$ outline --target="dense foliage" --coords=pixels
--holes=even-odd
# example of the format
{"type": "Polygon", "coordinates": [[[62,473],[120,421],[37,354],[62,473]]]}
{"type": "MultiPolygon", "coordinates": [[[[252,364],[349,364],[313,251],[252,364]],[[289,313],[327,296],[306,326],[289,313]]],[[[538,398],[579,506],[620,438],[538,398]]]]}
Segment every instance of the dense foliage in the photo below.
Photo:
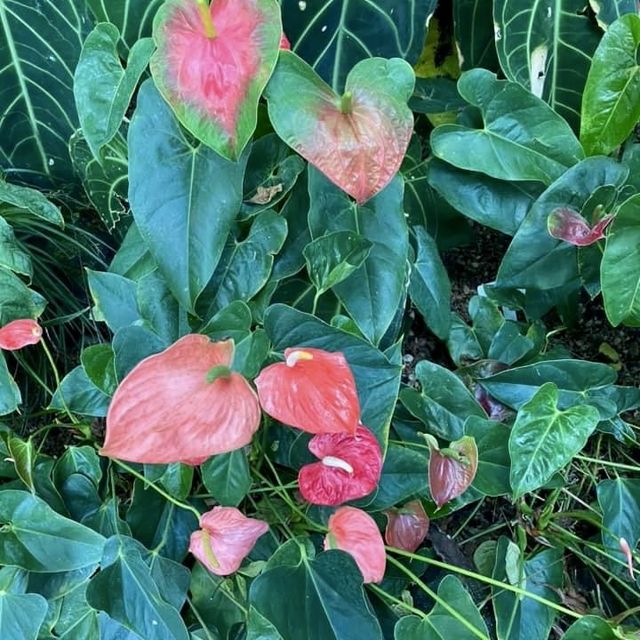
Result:
{"type": "Polygon", "coordinates": [[[591,360],[574,357],[564,330],[587,331],[579,312],[601,308],[608,324],[635,340],[640,321],[640,11],[635,0],[212,0],[0,0],[0,416],[0,639],[5,640],[449,640],[631,639],[640,637],[640,469],[638,455],[640,388],[626,373],[628,356],[605,342],[591,360]],[[479,236],[503,254],[477,290],[455,296],[450,267],[479,236]]]}

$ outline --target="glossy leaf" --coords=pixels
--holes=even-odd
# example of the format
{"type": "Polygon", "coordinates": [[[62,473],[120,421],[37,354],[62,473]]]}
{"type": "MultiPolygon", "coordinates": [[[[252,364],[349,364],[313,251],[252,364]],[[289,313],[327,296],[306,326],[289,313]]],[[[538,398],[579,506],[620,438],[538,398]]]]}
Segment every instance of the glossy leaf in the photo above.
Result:
{"type": "Polygon", "coordinates": [[[136,225],[144,241],[177,300],[188,310],[193,310],[196,299],[212,276],[222,254],[230,229],[242,203],[242,183],[246,160],[246,155],[236,164],[225,160],[203,144],[192,145],[182,132],[169,107],[164,102],[151,82],[145,82],[138,93],[137,106],[129,130],[129,197],[136,225]],[[199,184],[197,191],[192,191],[192,184],[199,184]]]}
{"type": "Polygon", "coordinates": [[[246,453],[241,449],[227,453],[216,455],[203,464],[201,468],[202,480],[207,490],[217,502],[223,506],[236,506],[244,499],[252,484],[252,480],[246,453]]]}
{"type": "Polygon", "coordinates": [[[445,449],[440,449],[430,442],[431,449],[428,472],[430,493],[438,508],[442,507],[448,502],[461,495],[469,488],[475,477],[478,466],[478,450],[474,438],[470,436],[464,436],[460,439],[453,442],[445,449]]]}
{"type": "Polygon", "coordinates": [[[314,239],[339,230],[357,233],[373,244],[365,262],[345,280],[333,289],[363,334],[375,344],[379,343],[389,328],[406,293],[407,281],[406,269],[409,246],[407,225],[403,208],[403,186],[400,178],[394,179],[389,186],[363,206],[354,206],[351,200],[318,172],[309,168],[309,190],[311,206],[309,213],[309,228],[314,239]]]}
{"type": "Polygon", "coordinates": [[[10,459],[15,467],[16,473],[30,491],[35,495],[35,488],[33,476],[35,461],[37,453],[31,438],[24,440],[16,436],[7,438],[7,448],[10,459]]]}
{"type": "Polygon", "coordinates": [[[385,60],[380,58],[364,60],[351,69],[345,85],[344,96],[340,97],[302,60],[291,52],[281,52],[278,64],[266,90],[271,122],[280,137],[338,186],[361,204],[367,201],[387,186],[399,169],[413,131],[413,116],[406,104],[413,91],[414,75],[410,66],[400,59],[385,60]]]}
{"type": "Polygon", "coordinates": [[[365,637],[369,640],[382,640],[383,636],[378,621],[371,611],[371,606],[362,588],[362,576],[351,556],[341,551],[331,551],[314,556],[307,548],[301,548],[299,541],[293,541],[296,548],[280,563],[268,569],[253,581],[249,594],[250,604],[275,627],[282,637],[288,640],[358,640],[365,637]],[[280,598],[273,598],[274,593],[280,594],[280,598]],[[287,601],[287,607],[282,606],[283,601],[287,601]]]}
{"type": "Polygon", "coordinates": [[[596,16],[599,25],[606,30],[608,26],[621,16],[630,13],[638,13],[637,0],[589,0],[589,3],[596,16]]]}
{"type": "Polygon", "coordinates": [[[521,0],[494,0],[494,13],[497,50],[501,66],[507,78],[520,84],[535,95],[546,101],[577,130],[580,113],[580,100],[593,54],[600,38],[599,30],[583,10],[585,3],[581,0],[562,0],[552,3],[531,3],[521,0]]]}
{"type": "Polygon", "coordinates": [[[349,364],[343,353],[310,348],[289,348],[284,351],[285,362],[273,364],[263,370],[255,381],[262,409],[276,420],[313,434],[334,433],[355,433],[360,420],[360,406],[353,374],[349,364]]]}
{"type": "Polygon", "coordinates": [[[22,249],[16,239],[14,231],[10,224],[6,222],[4,218],[0,217],[0,267],[4,268],[18,274],[26,276],[30,278],[33,274],[32,263],[30,255],[22,249]]]}
{"type": "Polygon", "coordinates": [[[616,635],[610,625],[601,618],[594,615],[587,615],[576,621],[568,628],[563,637],[564,640],[583,640],[588,637],[591,640],[616,640],[616,635]]]}
{"type": "Polygon", "coordinates": [[[0,5],[0,102],[4,105],[0,131],[0,168],[13,173],[17,178],[46,186],[58,183],[67,184],[75,182],[67,147],[67,140],[77,127],[77,119],[72,90],[74,69],[78,60],[88,24],[86,6],[77,0],[43,0],[35,11],[31,0],[14,0],[0,5]]]}
{"type": "Polygon", "coordinates": [[[70,410],[81,415],[100,417],[106,417],[109,404],[109,396],[93,383],[81,365],[72,370],[65,376],[56,390],[50,404],[50,408],[65,412],[65,407],[70,410]]]}
{"type": "Polygon", "coordinates": [[[637,56],[640,45],[640,17],[636,15],[625,15],[610,25],[603,37],[595,53],[583,95],[580,139],[588,155],[609,154],[627,138],[640,118],[640,75],[637,63],[637,56]]]}
{"type": "Polygon", "coordinates": [[[19,350],[27,346],[36,344],[40,342],[43,332],[42,328],[35,320],[27,319],[14,320],[5,325],[0,328],[0,349],[7,351],[12,351],[19,350]]]}
{"type": "Polygon", "coordinates": [[[4,294],[0,298],[0,326],[3,326],[14,320],[38,317],[44,309],[46,303],[43,297],[32,290],[28,288],[20,278],[11,272],[3,268],[0,268],[0,290],[4,294]]]}
{"type": "Polygon", "coordinates": [[[210,456],[239,448],[249,443],[260,422],[260,413],[257,398],[245,379],[240,375],[229,370],[233,356],[233,342],[212,343],[204,336],[191,334],[182,338],[162,353],[148,357],[137,365],[119,386],[109,407],[106,438],[100,454],[137,462],[154,463],[183,462],[189,464],[200,464],[210,456]]]}
{"type": "Polygon", "coordinates": [[[153,41],[147,38],[140,40],[131,48],[125,70],[116,51],[120,34],[117,27],[109,23],[99,23],[86,38],[74,75],[74,96],[83,134],[94,156],[98,158],[101,147],[109,143],[118,132],[138,82],[148,63],[153,49],[153,41]]]}
{"type": "Polygon", "coordinates": [[[496,47],[493,18],[492,12],[487,10],[482,0],[454,0],[453,4],[454,36],[460,66],[462,70],[479,67],[495,71],[499,68],[496,47]]]}
{"type": "Polygon", "coordinates": [[[412,553],[416,551],[425,539],[429,528],[429,519],[420,501],[416,500],[406,504],[401,507],[387,511],[387,524],[385,532],[385,541],[387,545],[412,553]]]}
{"type": "Polygon", "coordinates": [[[605,237],[604,232],[613,219],[613,215],[607,215],[597,222],[591,227],[585,218],[573,209],[565,208],[561,208],[553,210],[547,220],[549,233],[555,238],[565,241],[575,246],[584,247],[591,245],[605,237]]]}
{"type": "Polygon", "coordinates": [[[614,326],[624,323],[633,326],[640,326],[640,219],[640,196],[634,196],[621,206],[609,231],[600,271],[604,304],[607,317],[614,326]]]}
{"type": "Polygon", "coordinates": [[[238,570],[242,562],[257,542],[258,538],[267,532],[269,527],[266,522],[245,516],[237,509],[233,507],[223,507],[217,506],[200,517],[200,529],[192,534],[190,542],[189,550],[208,570],[217,575],[228,575],[238,570]]]}
{"type": "Polygon", "coordinates": [[[427,327],[442,339],[448,338],[451,320],[451,285],[445,268],[438,252],[437,245],[424,228],[419,226],[414,228],[417,242],[417,258],[412,270],[409,288],[409,295],[413,303],[425,320],[427,327]]]}
{"type": "Polygon", "coordinates": [[[64,227],[64,219],[60,209],[45,197],[45,195],[38,190],[6,182],[1,176],[0,178],[0,203],[5,203],[14,206],[35,217],[60,227],[64,227]]]}
{"type": "Polygon", "coordinates": [[[0,521],[5,525],[0,533],[0,564],[17,566],[29,571],[48,573],[70,571],[96,564],[101,557],[105,539],[87,527],[59,515],[41,499],[27,492],[6,489],[0,492],[0,521]],[[52,544],[57,552],[51,553],[52,544]]]}
{"type": "Polygon", "coordinates": [[[510,477],[510,469],[511,465],[508,446],[510,431],[509,427],[501,423],[472,416],[466,420],[464,427],[465,435],[471,436],[475,439],[478,450],[478,469],[472,486],[484,494],[492,497],[506,495],[511,492],[510,477]]]}
{"type": "Polygon", "coordinates": [[[308,444],[308,449],[321,461],[303,466],[300,470],[298,478],[299,488],[303,498],[313,504],[334,506],[366,496],[374,490],[380,479],[382,464],[382,456],[379,444],[374,435],[366,427],[359,426],[354,434],[334,433],[326,433],[314,436],[308,444]]]}
{"type": "Polygon", "coordinates": [[[481,172],[498,179],[517,181],[529,180],[538,181],[548,185],[561,176],[564,171],[584,158],[584,152],[568,124],[540,99],[515,83],[496,79],[495,75],[483,69],[474,69],[463,74],[458,82],[458,90],[468,103],[481,110],[484,127],[474,129],[458,124],[447,124],[436,128],[431,135],[432,150],[435,156],[462,169],[481,172]]]}
{"type": "Polygon", "coordinates": [[[153,32],[157,49],[151,60],[151,69],[156,85],[183,125],[198,139],[228,160],[237,160],[256,127],[258,100],[276,64],[282,31],[279,8],[275,0],[219,0],[208,5],[197,0],[168,0],[158,10],[154,19],[153,32]]]}
{"type": "Polygon", "coordinates": [[[303,251],[307,266],[307,272],[319,295],[327,291],[347,278],[362,265],[369,255],[372,245],[369,240],[351,231],[337,231],[320,237],[307,244],[303,251]]]}
{"type": "Polygon", "coordinates": [[[40,595],[31,593],[21,594],[7,593],[3,589],[0,593],[0,637],[6,640],[36,640],[47,613],[47,601],[40,595]]]}
{"type": "Polygon", "coordinates": [[[559,392],[556,386],[551,382],[543,384],[538,391],[519,411],[509,437],[509,452],[512,461],[510,479],[515,499],[546,484],[554,474],[567,465],[584,446],[600,420],[598,410],[591,406],[575,406],[565,410],[558,409],[559,392]]]}
{"type": "Polygon", "coordinates": [[[508,287],[549,289],[562,286],[578,278],[577,250],[569,244],[550,236],[547,231],[547,218],[557,208],[570,207],[589,217],[594,211],[582,211],[592,195],[600,186],[609,185],[620,187],[627,177],[627,169],[613,160],[602,158],[590,158],[579,163],[564,174],[539,197],[520,226],[501,263],[496,283],[502,287],[508,287]]]}
{"type": "Polygon", "coordinates": [[[140,314],[137,303],[135,282],[113,273],[87,270],[87,279],[92,299],[94,304],[93,315],[96,320],[105,322],[114,334],[120,329],[139,322],[140,314]]]}

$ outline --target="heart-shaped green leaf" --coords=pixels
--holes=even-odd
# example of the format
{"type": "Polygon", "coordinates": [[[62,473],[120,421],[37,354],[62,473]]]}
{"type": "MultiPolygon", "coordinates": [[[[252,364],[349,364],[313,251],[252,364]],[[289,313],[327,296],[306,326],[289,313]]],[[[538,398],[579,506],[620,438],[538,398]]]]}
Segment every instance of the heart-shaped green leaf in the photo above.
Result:
{"type": "Polygon", "coordinates": [[[358,63],[347,77],[344,94],[340,97],[298,56],[287,51],[280,53],[280,60],[265,93],[269,102],[269,115],[275,130],[289,145],[326,175],[334,183],[361,203],[371,198],[388,184],[399,169],[411,137],[413,126],[413,116],[406,103],[412,94],[415,80],[411,67],[401,59],[372,58],[358,63]]]}
{"type": "Polygon", "coordinates": [[[255,129],[257,118],[257,103],[276,63],[282,30],[279,7],[276,0],[217,0],[209,6],[207,0],[167,0],[159,9],[154,20],[153,35],[158,49],[151,60],[151,70],[158,89],[171,106],[181,123],[199,139],[224,157],[233,160],[238,158],[255,129]]]}

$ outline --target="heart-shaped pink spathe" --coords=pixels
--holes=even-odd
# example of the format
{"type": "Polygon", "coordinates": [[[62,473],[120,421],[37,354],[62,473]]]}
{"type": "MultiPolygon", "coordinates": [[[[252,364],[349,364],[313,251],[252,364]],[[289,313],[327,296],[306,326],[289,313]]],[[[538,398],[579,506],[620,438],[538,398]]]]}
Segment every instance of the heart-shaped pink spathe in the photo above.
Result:
{"type": "Polygon", "coordinates": [[[158,48],[151,61],[151,70],[157,87],[174,111],[182,124],[200,140],[231,161],[238,158],[257,125],[257,103],[276,63],[282,34],[280,10],[276,0],[215,0],[209,7],[206,0],[167,0],[159,9],[154,20],[154,38],[158,48]]]}
{"type": "Polygon", "coordinates": [[[412,68],[403,60],[374,58],[363,60],[354,67],[347,78],[344,95],[339,97],[315,72],[311,67],[292,52],[282,51],[278,64],[265,92],[269,105],[269,114],[275,130],[282,139],[361,205],[387,186],[399,169],[407,149],[413,130],[413,114],[406,104],[413,92],[415,77],[412,68]]]}
{"type": "Polygon", "coordinates": [[[163,352],[144,359],[122,381],[115,393],[107,413],[105,443],[100,453],[105,456],[141,463],[181,463],[199,465],[212,455],[231,451],[247,445],[260,424],[261,414],[256,394],[240,374],[230,371],[234,348],[232,341],[212,343],[206,336],[191,334],[183,337],[163,352]]]}
{"type": "Polygon", "coordinates": [[[43,333],[42,328],[35,320],[29,319],[19,319],[8,323],[0,329],[0,350],[13,351],[21,349],[29,345],[37,344],[41,339],[43,333]]]}

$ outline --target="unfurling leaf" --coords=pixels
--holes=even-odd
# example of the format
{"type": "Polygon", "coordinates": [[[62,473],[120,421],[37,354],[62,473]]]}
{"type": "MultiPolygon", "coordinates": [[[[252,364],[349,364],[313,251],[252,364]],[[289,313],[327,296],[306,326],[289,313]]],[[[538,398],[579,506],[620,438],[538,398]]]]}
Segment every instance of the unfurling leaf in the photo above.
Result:
{"type": "Polygon", "coordinates": [[[248,383],[240,374],[230,371],[234,348],[232,341],[211,343],[206,336],[190,334],[179,340],[163,352],[144,359],[125,378],[117,389],[108,411],[105,443],[100,453],[106,456],[142,463],[166,463],[181,462],[194,465],[200,464],[212,455],[232,451],[248,444],[260,424],[260,411],[257,398],[248,383]]]}
{"type": "Polygon", "coordinates": [[[430,440],[431,453],[429,461],[429,484],[432,497],[439,508],[451,500],[461,495],[471,485],[476,474],[478,463],[478,452],[475,439],[469,436],[464,437],[451,443],[449,447],[444,449],[438,449],[430,440]]]}
{"type": "Polygon", "coordinates": [[[324,351],[320,349],[306,348],[297,349],[291,348],[284,351],[286,362],[273,364],[264,369],[255,381],[261,405],[265,412],[277,420],[312,434],[333,433],[347,433],[354,434],[360,420],[360,407],[353,374],[343,354],[324,351]]]}
{"type": "Polygon", "coordinates": [[[410,552],[415,552],[425,539],[429,529],[429,519],[420,500],[415,500],[406,504],[402,507],[392,509],[386,512],[388,520],[387,526],[385,532],[385,539],[388,545],[410,552]]]}
{"type": "Polygon", "coordinates": [[[382,455],[377,439],[366,427],[358,426],[355,435],[343,433],[332,433],[316,435],[309,443],[309,450],[322,461],[306,465],[299,472],[299,485],[301,494],[309,503],[334,506],[349,501],[364,497],[373,491],[379,482],[382,468],[382,455]]]}
{"type": "Polygon", "coordinates": [[[302,60],[293,53],[283,51],[266,93],[269,104],[269,114],[274,128],[283,140],[359,203],[367,201],[387,185],[399,169],[413,132],[413,115],[407,106],[415,81],[412,69],[404,60],[394,58],[389,60],[373,58],[358,63],[349,74],[343,95],[339,96],[302,60]]]}
{"type": "Polygon", "coordinates": [[[613,219],[613,215],[606,215],[591,227],[585,218],[576,211],[569,208],[557,208],[552,211],[547,220],[548,231],[552,237],[563,240],[575,246],[583,247],[591,245],[605,237],[604,231],[613,219]]]}
{"type": "Polygon", "coordinates": [[[353,556],[363,576],[365,583],[382,582],[386,566],[386,558],[383,539],[373,518],[362,510],[352,507],[340,507],[329,519],[328,525],[329,533],[325,538],[324,545],[325,550],[338,549],[345,551],[353,556]]]}
{"type": "Polygon", "coordinates": [[[206,0],[168,0],[159,8],[154,21],[154,39],[158,48],[151,60],[151,69],[156,85],[176,114],[181,123],[200,140],[230,160],[237,160],[256,127],[258,101],[276,63],[282,34],[279,5],[275,0],[215,0],[209,7],[206,0]]]}

